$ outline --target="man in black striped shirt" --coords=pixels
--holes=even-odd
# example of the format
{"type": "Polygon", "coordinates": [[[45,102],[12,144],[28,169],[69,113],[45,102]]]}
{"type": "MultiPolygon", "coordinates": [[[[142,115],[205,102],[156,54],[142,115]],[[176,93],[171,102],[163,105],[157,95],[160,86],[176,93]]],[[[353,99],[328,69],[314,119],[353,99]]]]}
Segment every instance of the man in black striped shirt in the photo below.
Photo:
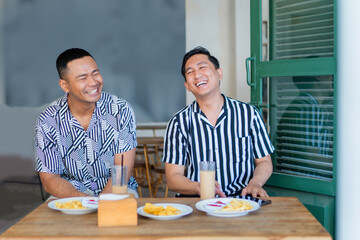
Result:
{"type": "Polygon", "coordinates": [[[169,188],[185,195],[200,195],[200,175],[199,166],[201,161],[214,161],[216,165],[216,194],[222,197],[226,196],[245,195],[249,194],[253,196],[268,197],[262,186],[266,183],[272,172],[272,164],[270,154],[275,150],[270,141],[263,121],[256,108],[248,104],[224,96],[220,91],[220,83],[223,73],[218,61],[207,49],[198,46],[184,55],[181,72],[185,79],[185,87],[197,97],[194,102],[174,115],[168,124],[165,137],[163,162],[165,162],[166,178],[169,188]]]}

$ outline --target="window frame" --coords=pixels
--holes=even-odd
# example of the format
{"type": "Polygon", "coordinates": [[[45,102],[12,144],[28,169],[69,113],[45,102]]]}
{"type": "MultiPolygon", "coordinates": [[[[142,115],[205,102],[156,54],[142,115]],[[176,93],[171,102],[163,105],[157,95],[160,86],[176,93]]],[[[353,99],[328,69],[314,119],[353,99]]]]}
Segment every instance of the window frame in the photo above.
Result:
{"type": "MultiPolygon", "coordinates": [[[[337,88],[336,55],[336,0],[334,0],[334,55],[330,57],[309,58],[284,60],[276,60],[262,61],[262,17],[261,0],[250,1],[250,14],[251,44],[250,49],[252,61],[251,68],[251,104],[257,107],[262,113],[264,108],[268,108],[269,114],[272,110],[270,104],[263,104],[263,79],[273,77],[331,75],[333,76],[334,84],[334,116],[336,116],[337,88]]],[[[334,121],[333,128],[334,135],[333,144],[333,178],[331,181],[327,180],[322,180],[309,177],[280,173],[274,171],[267,183],[267,185],[308,192],[318,193],[326,195],[335,196],[336,192],[336,170],[337,166],[336,135],[336,121],[334,121]]],[[[272,50],[271,46],[273,38],[271,34],[273,27],[270,22],[270,37],[269,42],[270,56],[272,50]]],[[[270,120],[270,133],[274,125],[270,120]]],[[[270,5],[270,20],[272,15],[271,2],[270,5]]],[[[274,166],[277,159],[272,158],[274,166]]],[[[269,94],[272,94],[270,89],[269,94]]]]}

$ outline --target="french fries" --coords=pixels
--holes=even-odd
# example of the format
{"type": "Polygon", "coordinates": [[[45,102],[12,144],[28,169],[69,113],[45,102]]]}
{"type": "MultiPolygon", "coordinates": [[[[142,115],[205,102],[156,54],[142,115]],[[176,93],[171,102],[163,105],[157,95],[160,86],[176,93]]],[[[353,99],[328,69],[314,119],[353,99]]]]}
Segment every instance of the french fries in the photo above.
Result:
{"type": "Polygon", "coordinates": [[[71,200],[69,201],[61,203],[63,202],[55,202],[56,207],[62,209],[88,209],[82,205],[81,201],[77,200],[71,200]]]}
{"type": "Polygon", "coordinates": [[[219,211],[227,212],[228,211],[243,211],[252,209],[252,205],[249,203],[248,202],[237,199],[233,199],[232,201],[220,209],[219,211]]]}
{"type": "Polygon", "coordinates": [[[144,212],[155,215],[160,216],[169,216],[176,215],[180,214],[180,210],[177,209],[169,205],[165,208],[163,206],[159,205],[154,205],[150,203],[146,203],[143,209],[144,211],[144,212]]]}

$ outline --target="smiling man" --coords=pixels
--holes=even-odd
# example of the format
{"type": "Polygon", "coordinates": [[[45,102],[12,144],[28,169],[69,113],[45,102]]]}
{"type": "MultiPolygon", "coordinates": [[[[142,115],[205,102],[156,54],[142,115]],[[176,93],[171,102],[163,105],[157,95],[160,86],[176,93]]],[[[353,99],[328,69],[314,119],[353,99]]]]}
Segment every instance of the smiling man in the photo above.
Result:
{"type": "Polygon", "coordinates": [[[199,166],[201,161],[213,160],[216,165],[216,194],[222,197],[248,195],[264,197],[268,196],[263,187],[272,172],[272,164],[270,155],[274,150],[267,133],[262,119],[256,108],[248,104],[227,97],[220,92],[220,84],[223,74],[218,61],[208,50],[202,47],[197,47],[184,55],[181,71],[185,79],[185,88],[192,93],[196,99],[193,103],[174,115],[168,124],[165,137],[163,161],[165,165],[166,178],[169,188],[186,196],[200,196],[200,175],[199,166]]]}
{"type": "Polygon", "coordinates": [[[137,183],[131,175],[135,158],[136,140],[136,123],[133,110],[127,102],[115,96],[102,92],[103,80],[94,58],[86,51],[82,49],[74,48],[65,51],[58,56],[56,63],[57,70],[60,78],[59,84],[66,94],[52,103],[40,114],[35,129],[35,147],[36,169],[39,173],[43,185],[46,191],[55,197],[96,196],[103,192],[111,192],[111,166],[121,164],[121,157],[124,161],[124,165],[128,166],[128,190],[136,195],[137,183]]]}

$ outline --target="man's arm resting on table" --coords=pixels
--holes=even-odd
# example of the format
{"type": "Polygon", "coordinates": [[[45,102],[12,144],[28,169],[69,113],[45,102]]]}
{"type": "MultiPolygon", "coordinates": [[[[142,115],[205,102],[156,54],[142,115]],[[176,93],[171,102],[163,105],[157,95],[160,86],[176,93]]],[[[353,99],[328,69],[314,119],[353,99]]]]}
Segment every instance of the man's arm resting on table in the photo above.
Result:
{"type": "Polygon", "coordinates": [[[168,187],[174,191],[178,192],[182,194],[191,195],[200,195],[200,184],[201,183],[192,181],[186,177],[184,175],[185,170],[185,166],[181,165],[166,163],[165,164],[165,172],[166,180],[168,187]]]}
{"type": "MultiPolygon", "coordinates": [[[[192,181],[185,176],[184,175],[185,170],[185,166],[181,165],[166,163],[165,164],[165,171],[166,181],[168,185],[168,186],[171,190],[176,191],[182,194],[189,195],[200,195],[200,182],[198,182],[192,181]]],[[[220,186],[216,181],[215,186],[215,194],[220,196],[225,198],[225,194],[220,190],[220,186]]]]}
{"type": "MultiPolygon", "coordinates": [[[[123,162],[124,166],[127,166],[127,181],[129,181],[133,171],[134,161],[135,163],[136,148],[134,148],[126,152],[118,154],[115,155],[114,162],[115,165],[121,165],[121,164],[122,154],[123,156],[123,162]]],[[[103,189],[102,193],[111,193],[112,191],[112,182],[111,177],[103,189]]]]}
{"type": "Polygon", "coordinates": [[[262,158],[256,159],[255,160],[255,170],[252,178],[247,186],[242,190],[242,194],[240,195],[245,195],[250,194],[254,197],[260,196],[261,197],[268,197],[268,195],[264,189],[262,188],[263,186],[270,177],[272,173],[273,169],[272,163],[270,154],[262,158]]]}
{"type": "Polygon", "coordinates": [[[88,195],[77,190],[71,183],[64,179],[59,176],[60,175],[49,173],[39,172],[39,174],[42,184],[44,187],[45,191],[55,197],[62,198],[69,197],[73,197],[88,196],[88,195]]]}

